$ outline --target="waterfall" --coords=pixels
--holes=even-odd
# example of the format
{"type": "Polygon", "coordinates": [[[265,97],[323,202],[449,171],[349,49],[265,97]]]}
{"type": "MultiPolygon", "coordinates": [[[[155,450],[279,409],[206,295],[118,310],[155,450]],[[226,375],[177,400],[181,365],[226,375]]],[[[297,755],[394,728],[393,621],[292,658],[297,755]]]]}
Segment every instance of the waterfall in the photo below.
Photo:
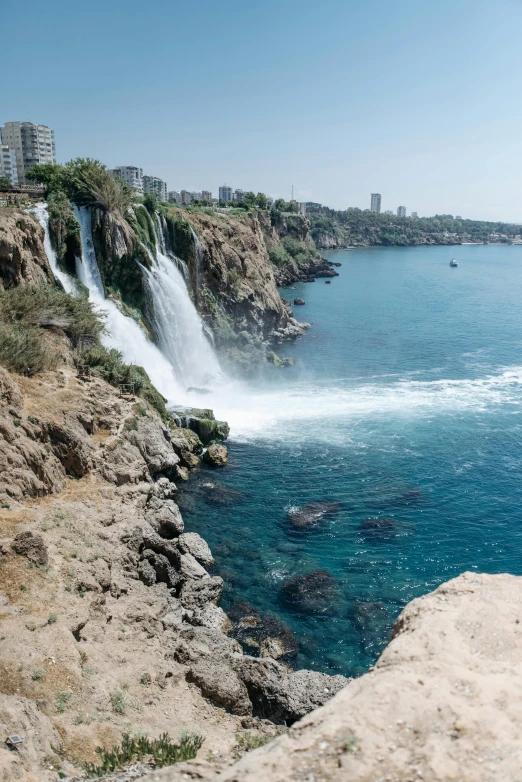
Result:
{"type": "MultiPolygon", "coordinates": [[[[205,334],[204,326],[189,295],[183,274],[177,264],[180,260],[168,255],[168,234],[165,220],[157,215],[156,253],[149,253],[151,269],[141,268],[151,301],[150,319],[158,338],[159,347],[151,342],[137,322],[123,313],[112,299],[106,297],[93,243],[90,209],[72,206],[81,228],[82,257],[76,259],[76,275],[89,291],[89,298],[96,310],[105,316],[106,332],[101,338],[104,346],[118,350],[126,363],[143,366],[156,388],[171,402],[187,401],[186,390],[190,387],[199,388],[214,384],[222,375],[218,360],[205,334]]],[[[41,203],[32,210],[45,231],[45,249],[51,268],[68,293],[75,295],[79,293],[74,279],[60,269],[49,238],[47,206],[41,203]]]]}
{"type": "Polygon", "coordinates": [[[158,226],[155,255],[151,254],[151,269],[143,269],[152,302],[150,318],[155,329],[161,350],[170,361],[178,377],[182,378],[185,387],[201,387],[214,383],[222,374],[219,363],[205,334],[203,324],[189,295],[184,278],[174,260],[168,257],[164,251],[165,245],[161,221],[158,215],[158,226]]]}
{"type": "Polygon", "coordinates": [[[203,253],[200,241],[198,237],[193,228],[191,228],[191,231],[195,247],[196,257],[196,294],[198,297],[200,290],[200,284],[202,272],[203,257],[203,253]]]}
{"type": "Polygon", "coordinates": [[[75,206],[74,210],[81,227],[82,258],[77,260],[77,275],[89,291],[89,298],[97,310],[105,313],[107,333],[102,336],[102,343],[109,348],[115,348],[121,352],[124,361],[129,364],[137,364],[143,366],[156,388],[170,401],[178,401],[182,390],[176,379],[171,363],[147,337],[138,324],[131,318],[123,314],[113,300],[105,297],[104,290],[95,254],[92,238],[90,210],[83,207],[79,209],[75,206]]]}
{"type": "Polygon", "coordinates": [[[68,293],[73,295],[77,294],[76,284],[71,277],[60,269],[58,263],[54,249],[51,243],[49,229],[49,217],[46,203],[38,203],[28,211],[33,213],[44,230],[44,247],[46,255],[54,275],[62,283],[64,290],[68,293]]]}

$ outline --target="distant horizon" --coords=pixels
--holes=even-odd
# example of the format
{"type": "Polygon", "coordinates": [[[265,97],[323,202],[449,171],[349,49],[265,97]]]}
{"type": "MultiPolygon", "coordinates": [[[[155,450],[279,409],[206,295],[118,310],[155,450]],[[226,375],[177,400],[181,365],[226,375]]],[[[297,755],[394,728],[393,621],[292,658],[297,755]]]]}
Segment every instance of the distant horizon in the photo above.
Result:
{"type": "Polygon", "coordinates": [[[166,181],[170,190],[216,190],[222,182],[289,200],[292,186],[297,201],[314,201],[342,210],[350,203],[366,209],[372,191],[383,194],[382,211],[402,205],[425,216],[437,213],[472,215],[475,220],[522,222],[522,205],[519,194],[522,177],[519,130],[522,125],[522,107],[516,97],[516,74],[522,70],[522,1],[501,0],[494,6],[484,0],[442,0],[436,5],[404,0],[392,4],[377,0],[370,5],[326,0],[320,8],[309,0],[245,4],[235,0],[190,4],[161,0],[144,8],[137,0],[92,1],[88,7],[50,0],[43,13],[35,0],[3,8],[4,30],[23,31],[23,48],[35,56],[21,58],[19,35],[5,35],[4,60],[16,63],[16,73],[2,84],[1,116],[6,121],[25,118],[54,128],[59,161],[82,156],[100,159],[111,168],[127,161],[166,181]]]}

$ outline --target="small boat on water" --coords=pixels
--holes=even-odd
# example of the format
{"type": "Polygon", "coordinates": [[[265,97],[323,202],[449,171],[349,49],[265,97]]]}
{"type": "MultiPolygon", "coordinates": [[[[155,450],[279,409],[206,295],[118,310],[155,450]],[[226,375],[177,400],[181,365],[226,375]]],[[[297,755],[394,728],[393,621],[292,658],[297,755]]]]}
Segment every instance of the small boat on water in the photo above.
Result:
{"type": "Polygon", "coordinates": [[[453,258],[450,262],[450,267],[456,267],[458,266],[458,262],[454,259],[453,258]]]}

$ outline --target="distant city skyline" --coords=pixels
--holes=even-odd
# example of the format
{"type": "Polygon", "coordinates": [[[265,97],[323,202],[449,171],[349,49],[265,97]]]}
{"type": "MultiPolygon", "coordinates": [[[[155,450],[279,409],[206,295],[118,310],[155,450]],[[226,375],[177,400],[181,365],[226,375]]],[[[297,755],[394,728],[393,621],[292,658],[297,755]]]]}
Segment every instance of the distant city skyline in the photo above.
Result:
{"type": "Polygon", "coordinates": [[[23,30],[23,51],[40,52],[38,68],[33,57],[20,56],[20,36],[4,35],[2,50],[4,61],[16,63],[16,78],[3,80],[0,122],[29,118],[54,128],[59,162],[86,155],[103,161],[111,168],[132,162],[166,181],[171,189],[214,191],[225,181],[289,200],[293,183],[295,200],[320,202],[341,210],[350,205],[366,206],[369,192],[376,187],[385,197],[386,209],[409,203],[419,214],[452,213],[480,219],[519,221],[522,217],[519,194],[522,177],[519,131],[522,121],[522,106],[514,97],[513,80],[522,67],[522,3],[511,0],[442,0],[434,5],[402,0],[392,4],[379,0],[371,4],[327,0],[320,6],[307,0],[242,4],[229,0],[219,4],[204,0],[196,4],[157,2],[146,7],[134,0],[72,5],[56,0],[44,6],[30,0],[1,9],[4,30],[23,30]],[[210,67],[208,57],[193,57],[196,49],[217,53],[225,48],[230,68],[210,67]],[[154,58],[144,57],[143,41],[155,40],[154,58]],[[78,30],[87,44],[78,56],[78,30]],[[172,29],[179,31],[172,45],[172,29]]]}

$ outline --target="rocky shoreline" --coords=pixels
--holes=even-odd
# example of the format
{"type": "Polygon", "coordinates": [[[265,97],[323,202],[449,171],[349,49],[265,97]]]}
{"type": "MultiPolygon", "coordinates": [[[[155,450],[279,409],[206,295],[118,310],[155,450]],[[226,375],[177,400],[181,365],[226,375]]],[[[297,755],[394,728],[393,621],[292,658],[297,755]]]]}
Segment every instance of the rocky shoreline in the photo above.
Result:
{"type": "MultiPolygon", "coordinates": [[[[126,721],[155,730],[156,698],[175,683],[196,689],[202,699],[240,722],[228,731],[231,739],[243,725],[265,733],[287,727],[323,703],[348,682],[344,677],[292,669],[273,657],[284,656],[285,638],[262,637],[260,658],[245,654],[239,642],[228,635],[233,624],[218,604],[224,580],[213,573],[214,559],[206,542],[195,532],[186,531],[176,500],[177,482],[186,480],[200,458],[229,433],[225,423],[215,421],[211,411],[177,411],[175,422],[165,426],[156,412],[136,400],[125,400],[100,378],[81,381],[72,369],[65,367],[59,373],[16,379],[0,369],[0,430],[4,441],[0,454],[1,517],[2,523],[0,587],[4,594],[4,633],[0,642],[0,724],[5,734],[23,733],[25,742],[14,761],[3,749],[5,761],[31,768],[41,781],[58,779],[47,763],[69,775],[81,762],[92,761],[96,744],[116,744],[126,721]],[[131,668],[125,683],[110,680],[122,657],[131,668]],[[100,720],[110,720],[110,743],[96,730],[100,720]],[[97,671],[96,685],[84,673],[86,667],[97,671]],[[134,714],[134,699],[141,699],[143,711],[134,714]],[[53,681],[54,665],[61,669],[60,681],[53,681]],[[118,700],[125,704],[119,721],[118,700]]],[[[161,726],[174,734],[179,721],[163,716],[161,726]]],[[[180,692],[178,705],[183,711],[184,696],[180,692]]]]}

